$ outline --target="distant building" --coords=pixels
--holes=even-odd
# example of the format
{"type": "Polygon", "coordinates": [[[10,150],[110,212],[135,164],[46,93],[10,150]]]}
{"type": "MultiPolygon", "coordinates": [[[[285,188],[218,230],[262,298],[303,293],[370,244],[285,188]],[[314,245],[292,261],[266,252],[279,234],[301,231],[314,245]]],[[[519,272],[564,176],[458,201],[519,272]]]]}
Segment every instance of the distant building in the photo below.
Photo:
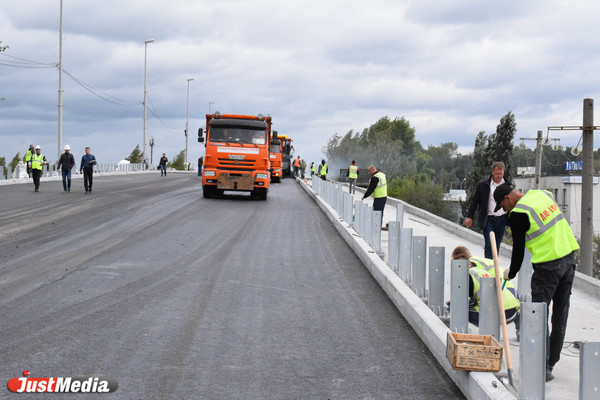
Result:
{"type": "MultiPolygon", "coordinates": [[[[561,208],[562,212],[569,223],[572,230],[576,237],[580,239],[581,231],[581,203],[582,179],[580,175],[571,175],[569,176],[549,176],[540,178],[540,188],[551,192],[554,196],[557,203],[561,208]]],[[[535,177],[517,177],[513,179],[513,183],[518,190],[523,193],[535,188],[535,177]]],[[[600,210],[600,193],[599,176],[593,177],[593,209],[600,210]]],[[[600,232],[600,215],[595,215],[593,223],[594,232],[600,232]]]]}

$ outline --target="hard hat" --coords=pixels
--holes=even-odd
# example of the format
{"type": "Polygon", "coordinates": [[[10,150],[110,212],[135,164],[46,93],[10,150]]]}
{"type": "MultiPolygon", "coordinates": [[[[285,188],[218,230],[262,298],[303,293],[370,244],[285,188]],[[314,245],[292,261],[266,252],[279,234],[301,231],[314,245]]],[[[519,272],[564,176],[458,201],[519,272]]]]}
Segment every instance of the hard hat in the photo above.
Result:
{"type": "Polygon", "coordinates": [[[69,145],[65,145],[64,148],[65,152],[67,150],[70,150],[71,149],[69,145]]]}
{"type": "Polygon", "coordinates": [[[35,147],[36,151],[37,149],[41,149],[42,148],[38,145],[36,146],[35,147]]]}

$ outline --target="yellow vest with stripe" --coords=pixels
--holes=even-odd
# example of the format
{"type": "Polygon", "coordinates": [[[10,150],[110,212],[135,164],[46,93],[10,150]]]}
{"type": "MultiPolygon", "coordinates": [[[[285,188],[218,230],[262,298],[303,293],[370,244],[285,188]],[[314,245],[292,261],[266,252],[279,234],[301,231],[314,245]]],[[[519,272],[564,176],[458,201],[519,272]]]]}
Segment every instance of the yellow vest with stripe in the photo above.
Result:
{"type": "Polygon", "coordinates": [[[387,187],[386,176],[380,171],[376,173],[373,176],[378,178],[379,180],[377,186],[373,192],[372,196],[374,197],[372,198],[380,198],[387,197],[387,187]]]}
{"type": "Polygon", "coordinates": [[[311,172],[314,172],[315,170],[315,166],[313,163],[310,168],[311,172]]]}
{"type": "Polygon", "coordinates": [[[349,172],[348,177],[351,179],[357,179],[358,175],[357,174],[358,168],[356,165],[353,165],[349,166],[349,172]]]}
{"type": "Polygon", "coordinates": [[[42,164],[44,160],[44,155],[40,153],[39,155],[37,154],[33,154],[31,158],[32,165],[32,169],[42,170],[42,164]]]}
{"type": "Polygon", "coordinates": [[[550,192],[543,190],[529,190],[517,203],[511,212],[518,212],[525,213],[529,219],[530,227],[526,234],[525,241],[525,245],[532,255],[532,263],[540,263],[555,260],[563,257],[580,248],[579,247],[568,223],[550,192]]]}
{"type": "MultiPolygon", "coordinates": [[[[494,261],[490,259],[479,257],[472,257],[468,260],[474,265],[470,268],[469,272],[474,269],[483,271],[482,274],[488,273],[481,276],[495,277],[494,261]]],[[[513,289],[514,285],[511,280],[506,280],[502,292],[505,311],[516,307],[517,311],[520,309],[520,302],[509,289],[513,289]]],[[[480,282],[474,279],[474,296],[476,292],[475,287],[477,287],[477,291],[480,286],[480,282]]],[[[503,268],[499,267],[500,276],[502,277],[504,273],[503,268]]],[[[476,309],[478,310],[479,299],[478,294],[476,297],[477,301],[477,305],[476,309]]],[[[479,271],[473,271],[473,273],[477,273],[479,271]]]]}
{"type": "Polygon", "coordinates": [[[322,164],[320,170],[320,175],[326,175],[327,173],[327,164],[325,163],[326,164],[322,164]]]}
{"type": "Polygon", "coordinates": [[[30,150],[29,149],[26,153],[24,158],[25,162],[30,162],[31,159],[33,154],[35,153],[30,150]]]}

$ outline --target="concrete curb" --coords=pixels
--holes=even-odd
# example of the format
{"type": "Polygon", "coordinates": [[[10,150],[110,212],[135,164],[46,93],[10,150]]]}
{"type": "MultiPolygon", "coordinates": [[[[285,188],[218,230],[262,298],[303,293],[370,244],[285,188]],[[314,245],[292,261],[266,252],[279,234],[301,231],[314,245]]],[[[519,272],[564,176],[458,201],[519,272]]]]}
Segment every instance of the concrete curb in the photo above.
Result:
{"type": "Polygon", "coordinates": [[[496,400],[513,400],[517,398],[491,373],[457,371],[453,370],[446,357],[446,337],[448,330],[446,326],[425,304],[383,261],[350,226],[339,218],[334,210],[303,182],[299,180],[300,185],[322,210],[332,223],[336,229],[361,260],[379,284],[432,353],[450,377],[456,384],[467,398],[475,400],[485,399],[496,400]]]}

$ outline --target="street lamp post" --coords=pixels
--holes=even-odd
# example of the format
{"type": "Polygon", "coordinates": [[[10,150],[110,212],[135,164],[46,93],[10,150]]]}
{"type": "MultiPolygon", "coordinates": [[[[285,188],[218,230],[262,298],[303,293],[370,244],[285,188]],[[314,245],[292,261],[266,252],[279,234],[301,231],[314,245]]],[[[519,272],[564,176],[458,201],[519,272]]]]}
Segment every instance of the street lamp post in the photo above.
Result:
{"type": "Polygon", "coordinates": [[[211,105],[215,103],[215,101],[209,101],[209,114],[211,114],[211,105]]]}
{"type": "Polygon", "coordinates": [[[62,149],[62,119],[63,101],[62,97],[63,93],[62,84],[62,58],[63,18],[63,1],[61,0],[60,3],[60,11],[59,34],[59,58],[58,67],[59,77],[58,100],[58,158],[59,160],[61,155],[62,149]]]}
{"type": "Polygon", "coordinates": [[[147,89],[146,85],[147,63],[147,47],[148,43],[154,42],[154,39],[149,39],[151,40],[144,41],[145,47],[144,70],[144,87],[143,110],[143,149],[142,156],[145,163],[146,161],[146,105],[147,89]]]}
{"type": "Polygon", "coordinates": [[[149,145],[151,148],[151,159],[150,163],[152,166],[153,162],[153,147],[155,142],[154,141],[153,137],[152,136],[149,140],[149,145]]]}
{"type": "Polygon", "coordinates": [[[186,140],[185,157],[185,167],[187,170],[188,160],[188,140],[189,118],[189,93],[190,81],[194,81],[194,78],[188,78],[187,81],[187,100],[186,119],[186,123],[185,136],[186,140]]]}

